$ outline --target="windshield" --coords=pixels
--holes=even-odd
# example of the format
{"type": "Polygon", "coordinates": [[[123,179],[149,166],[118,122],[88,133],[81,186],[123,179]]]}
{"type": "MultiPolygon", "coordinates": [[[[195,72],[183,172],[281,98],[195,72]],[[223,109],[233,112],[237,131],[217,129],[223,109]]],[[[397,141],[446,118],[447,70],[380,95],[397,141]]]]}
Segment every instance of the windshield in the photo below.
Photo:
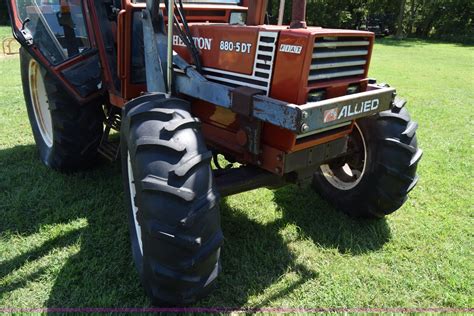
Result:
{"type": "MultiPolygon", "coordinates": [[[[231,4],[236,5],[240,4],[241,0],[183,0],[183,3],[187,3],[204,4],[231,4]]],[[[146,0],[136,0],[137,3],[142,3],[146,2],[146,0]]]]}
{"type": "Polygon", "coordinates": [[[183,3],[203,3],[210,4],[208,3],[219,4],[239,4],[240,2],[240,0],[183,0],[183,3]]]}
{"type": "Polygon", "coordinates": [[[17,0],[16,3],[19,18],[24,22],[28,17],[29,21],[25,26],[31,33],[34,43],[42,53],[51,63],[56,64],[75,56],[90,48],[90,44],[85,23],[85,18],[83,13],[82,2],[78,0],[17,0]]]}

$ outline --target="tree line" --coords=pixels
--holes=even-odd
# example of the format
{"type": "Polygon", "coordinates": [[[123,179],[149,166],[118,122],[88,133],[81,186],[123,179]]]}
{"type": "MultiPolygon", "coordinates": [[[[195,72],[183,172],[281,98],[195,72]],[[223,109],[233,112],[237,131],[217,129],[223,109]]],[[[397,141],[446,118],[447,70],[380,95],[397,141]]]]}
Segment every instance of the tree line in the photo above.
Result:
{"type": "MultiPolygon", "coordinates": [[[[326,27],[355,29],[365,25],[378,23],[400,37],[406,36],[411,37],[430,38],[454,41],[469,42],[474,42],[474,0],[469,0],[308,0],[307,17],[309,25],[316,25],[326,27]]],[[[280,0],[269,0],[269,18],[272,23],[276,23],[278,15],[280,0]]],[[[0,0],[0,24],[8,24],[8,16],[6,6],[6,0],[0,0]]],[[[286,9],[284,22],[289,23],[291,15],[291,0],[285,0],[286,9]]]]}
{"type": "MultiPolygon", "coordinates": [[[[388,29],[391,33],[400,37],[411,37],[428,38],[466,42],[474,42],[474,0],[468,0],[308,0],[307,11],[308,24],[326,27],[355,29],[370,24],[379,24],[388,29]]],[[[280,0],[269,0],[269,7],[270,19],[273,23],[277,21],[280,0]]],[[[284,20],[287,24],[291,18],[291,0],[285,0],[285,16],[284,20]]]]}

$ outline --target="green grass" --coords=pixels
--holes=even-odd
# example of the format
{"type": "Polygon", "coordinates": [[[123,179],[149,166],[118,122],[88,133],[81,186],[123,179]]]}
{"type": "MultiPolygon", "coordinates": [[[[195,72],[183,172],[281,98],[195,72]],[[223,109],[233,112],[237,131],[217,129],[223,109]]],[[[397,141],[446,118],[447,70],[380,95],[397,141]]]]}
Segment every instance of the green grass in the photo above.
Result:
{"type": "MultiPolygon", "coordinates": [[[[222,251],[223,269],[218,289],[197,305],[209,306],[296,307],[474,307],[473,280],[473,155],[474,51],[472,47],[414,41],[397,42],[386,40],[376,45],[371,75],[396,87],[400,95],[408,99],[411,115],[420,123],[419,142],[425,153],[419,168],[421,180],[404,207],[395,214],[381,221],[357,221],[340,214],[310,190],[290,186],[274,191],[263,189],[228,198],[221,202],[222,222],[226,240],[222,251]]],[[[149,302],[140,285],[131,259],[119,164],[104,164],[90,172],[64,176],[49,170],[38,161],[23,101],[18,59],[0,59],[0,307],[117,307],[148,306],[149,302]]]]}
{"type": "Polygon", "coordinates": [[[0,40],[3,39],[7,37],[12,37],[12,31],[10,27],[0,26],[0,40]]]}

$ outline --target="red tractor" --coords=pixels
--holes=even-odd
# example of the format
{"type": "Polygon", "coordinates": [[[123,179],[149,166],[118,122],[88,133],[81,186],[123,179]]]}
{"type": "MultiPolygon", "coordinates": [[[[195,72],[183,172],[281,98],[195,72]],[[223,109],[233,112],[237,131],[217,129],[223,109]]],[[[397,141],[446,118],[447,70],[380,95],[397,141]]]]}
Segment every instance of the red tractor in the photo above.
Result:
{"type": "Polygon", "coordinates": [[[416,168],[422,154],[416,139],[417,124],[410,119],[403,100],[396,97],[396,89],[367,78],[374,42],[374,34],[369,32],[308,27],[305,22],[306,0],[293,0],[292,22],[289,26],[265,24],[267,1],[263,0],[128,0],[8,0],[14,35],[21,45],[21,70],[26,107],[41,160],[52,169],[68,172],[93,166],[100,154],[111,160],[121,157],[133,257],[144,287],[154,303],[187,304],[196,301],[212,288],[221,270],[220,257],[223,235],[220,222],[219,202],[222,197],[262,187],[274,188],[290,183],[307,184],[338,209],[352,216],[380,218],[400,208],[417,182],[416,168]]]}

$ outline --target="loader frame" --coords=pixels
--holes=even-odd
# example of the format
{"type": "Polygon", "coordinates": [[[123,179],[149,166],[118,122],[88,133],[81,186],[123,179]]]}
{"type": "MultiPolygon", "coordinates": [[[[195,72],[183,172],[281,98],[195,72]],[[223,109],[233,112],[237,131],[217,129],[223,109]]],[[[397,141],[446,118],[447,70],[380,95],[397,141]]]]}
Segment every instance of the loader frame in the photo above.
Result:
{"type": "MultiPolygon", "coordinates": [[[[153,16],[162,12],[157,6],[157,2],[149,0],[142,14],[143,21],[147,85],[149,93],[162,93],[168,96],[175,94],[201,100],[232,111],[242,117],[247,133],[246,138],[247,159],[253,164],[262,167],[271,173],[281,176],[299,170],[296,182],[311,178],[312,172],[318,164],[342,155],[347,145],[347,126],[351,127],[355,119],[391,109],[395,102],[396,92],[394,88],[372,84],[368,86],[368,91],[301,105],[281,101],[263,95],[261,90],[245,87],[234,88],[208,80],[181,57],[173,52],[171,40],[173,32],[172,23],[168,23],[166,34],[162,17],[153,16]],[[326,144],[317,144],[294,153],[284,155],[261,148],[261,131],[262,121],[290,131],[302,138],[326,132],[333,135],[326,144]],[[277,163],[263,166],[259,158],[261,154],[271,157],[277,163]],[[337,119],[328,120],[327,115],[332,112],[341,114],[337,119]],[[308,170],[307,174],[303,171],[308,170]]],[[[235,177],[242,180],[249,176],[257,181],[244,181],[247,185],[236,186],[233,180],[218,181],[224,188],[228,182],[232,194],[246,191],[257,183],[279,183],[274,178],[263,176],[254,170],[235,177]]],[[[168,8],[172,8],[175,1],[169,0],[168,8]]],[[[168,14],[168,22],[173,20],[172,14],[168,14]]]]}
{"type": "MultiPolygon", "coordinates": [[[[209,81],[177,54],[173,54],[172,43],[173,23],[168,23],[167,36],[164,32],[164,25],[157,28],[153,26],[153,12],[162,12],[154,8],[156,1],[148,0],[147,9],[143,11],[143,20],[146,67],[148,92],[153,93],[165,93],[170,95],[174,92],[179,93],[223,107],[239,114],[257,119],[291,131],[299,135],[305,135],[342,125],[355,119],[392,108],[397,93],[394,88],[370,85],[369,91],[322,101],[298,105],[281,101],[261,95],[261,90],[249,88],[234,88],[221,84],[209,81]],[[361,104],[368,100],[378,100],[378,106],[365,111],[358,111],[352,115],[329,122],[324,122],[324,112],[335,108],[339,114],[344,107],[356,104],[361,104]],[[170,62],[178,68],[176,72],[170,62]],[[170,88],[174,84],[174,91],[170,88]],[[168,70],[164,74],[163,69],[168,70]],[[163,52],[168,53],[165,57],[163,52]]],[[[174,17],[169,9],[168,20],[172,21],[174,17]]],[[[174,0],[168,0],[170,8],[174,8],[174,0]]]]}

